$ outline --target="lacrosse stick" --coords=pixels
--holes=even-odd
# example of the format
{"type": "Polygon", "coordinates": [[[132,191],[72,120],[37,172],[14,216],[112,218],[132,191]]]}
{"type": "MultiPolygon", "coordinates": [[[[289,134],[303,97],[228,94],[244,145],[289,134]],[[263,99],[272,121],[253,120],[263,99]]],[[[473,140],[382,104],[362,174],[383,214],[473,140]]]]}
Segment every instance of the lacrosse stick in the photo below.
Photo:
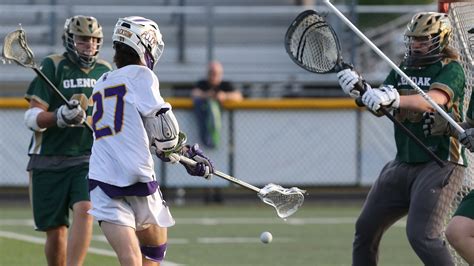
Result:
{"type": "MultiPolygon", "coordinates": [[[[4,59],[11,61],[13,61],[19,65],[24,67],[33,69],[38,76],[45,81],[70,109],[74,108],[60,91],[56,87],[45,75],[39,68],[36,64],[34,60],[34,55],[31,49],[27,44],[26,33],[21,27],[19,29],[7,34],[4,39],[2,54],[4,59]]],[[[85,121],[83,124],[90,130],[93,131],[92,127],[85,121]]]]}
{"type": "MultiPolygon", "coordinates": [[[[297,65],[310,72],[322,74],[338,72],[343,69],[350,66],[342,60],[340,44],[336,34],[332,27],[328,24],[320,14],[313,10],[306,10],[299,14],[296,18],[290,25],[285,36],[285,47],[287,52],[290,57],[297,65]]],[[[395,119],[391,113],[386,109],[381,106],[380,111],[387,117],[428,154],[431,158],[437,162],[440,167],[444,167],[444,162],[421,142],[414,134],[399,121],[395,119]]],[[[361,81],[354,85],[361,95],[366,91],[361,81]]]]}
{"type": "MultiPolygon", "coordinates": [[[[278,216],[281,218],[286,218],[294,214],[303,203],[305,190],[302,190],[296,187],[288,188],[283,188],[282,186],[270,183],[261,189],[236,178],[216,170],[214,170],[213,174],[226,180],[250,190],[257,192],[257,194],[263,202],[275,208],[278,216]]],[[[195,166],[197,162],[191,159],[184,156],[180,155],[180,161],[191,166],[195,166]]]]}
{"type": "Polygon", "coordinates": [[[322,0],[341,20],[369,46],[375,52],[385,61],[390,65],[392,69],[398,73],[401,77],[407,81],[409,85],[417,91],[437,112],[444,118],[460,133],[464,133],[465,130],[437,104],[433,101],[429,95],[428,95],[413,81],[395,64],[371,41],[354,25],[328,0],[322,0]]]}

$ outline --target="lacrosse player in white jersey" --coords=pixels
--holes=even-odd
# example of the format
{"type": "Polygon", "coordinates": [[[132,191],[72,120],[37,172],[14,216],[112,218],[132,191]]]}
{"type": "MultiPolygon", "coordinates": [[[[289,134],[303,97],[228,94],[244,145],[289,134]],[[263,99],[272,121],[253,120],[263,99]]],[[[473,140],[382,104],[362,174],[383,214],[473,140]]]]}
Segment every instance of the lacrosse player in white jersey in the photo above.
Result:
{"type": "Polygon", "coordinates": [[[158,78],[152,71],[163,51],[164,45],[158,26],[154,21],[141,17],[133,16],[119,19],[114,29],[113,40],[115,52],[114,61],[118,69],[104,74],[98,81],[94,88],[92,97],[94,102],[92,125],[94,132],[94,142],[90,161],[89,186],[93,208],[89,211],[98,221],[105,236],[117,255],[121,265],[159,265],[166,255],[167,227],[173,226],[175,222],[161,194],[154,171],[152,154],[156,154],[161,160],[173,163],[179,161],[179,153],[198,162],[192,167],[183,164],[190,175],[200,176],[209,179],[213,171],[213,164],[202,152],[197,145],[184,146],[185,135],[179,131],[179,126],[170,106],[160,95],[158,78]]]}

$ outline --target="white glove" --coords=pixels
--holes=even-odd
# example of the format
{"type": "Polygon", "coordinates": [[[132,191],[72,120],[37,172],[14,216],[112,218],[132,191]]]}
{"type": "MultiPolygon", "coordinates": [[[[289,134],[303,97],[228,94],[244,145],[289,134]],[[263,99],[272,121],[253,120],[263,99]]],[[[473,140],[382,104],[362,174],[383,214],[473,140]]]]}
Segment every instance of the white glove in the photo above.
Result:
{"type": "Polygon", "coordinates": [[[85,122],[86,117],[86,113],[85,112],[80,105],[79,101],[77,100],[70,100],[66,106],[66,104],[61,106],[56,110],[55,114],[57,122],[57,126],[61,128],[63,128],[69,126],[75,126],[80,125],[85,122]]]}
{"type": "Polygon", "coordinates": [[[391,85],[382,86],[382,87],[374,89],[367,89],[367,90],[362,97],[362,102],[370,109],[375,112],[379,110],[381,106],[394,109],[398,108],[400,103],[400,96],[397,90],[391,85]]]}
{"type": "Polygon", "coordinates": [[[355,85],[361,78],[358,73],[348,68],[340,71],[337,74],[337,78],[338,76],[339,83],[344,92],[353,98],[356,98],[360,96],[360,92],[359,91],[355,89],[355,85]]]}

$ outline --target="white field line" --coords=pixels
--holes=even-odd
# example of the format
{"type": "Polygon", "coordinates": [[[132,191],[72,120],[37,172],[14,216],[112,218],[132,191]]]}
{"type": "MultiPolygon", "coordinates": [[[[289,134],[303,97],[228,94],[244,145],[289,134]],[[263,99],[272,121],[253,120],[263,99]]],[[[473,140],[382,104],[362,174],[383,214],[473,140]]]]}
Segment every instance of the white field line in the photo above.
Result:
{"type": "MultiPolygon", "coordinates": [[[[259,237],[202,237],[198,237],[195,242],[201,244],[225,244],[246,243],[261,243],[259,237]]],[[[167,243],[173,245],[184,244],[189,244],[193,242],[189,239],[179,238],[169,238],[167,243]]],[[[107,242],[105,236],[101,235],[94,235],[92,238],[93,241],[103,242],[107,242]]],[[[289,242],[294,241],[289,238],[278,237],[278,242],[289,242]]]]}
{"type": "MultiPolygon", "coordinates": [[[[26,235],[10,232],[4,231],[0,231],[0,237],[23,241],[26,242],[37,244],[43,244],[45,243],[45,239],[40,237],[36,237],[28,235],[26,235]]],[[[89,253],[106,256],[115,257],[117,257],[116,256],[115,252],[109,250],[90,247],[88,251],[89,253]]],[[[166,266],[179,266],[183,264],[179,264],[172,262],[168,261],[164,261],[161,265],[166,266]]]]}
{"type": "MultiPolygon", "coordinates": [[[[353,217],[325,217],[303,218],[288,218],[286,221],[278,218],[253,218],[247,217],[245,218],[176,218],[176,224],[181,225],[215,225],[234,224],[238,225],[253,224],[285,224],[297,226],[300,225],[328,224],[328,225],[335,224],[354,224],[357,218],[353,217]]],[[[30,226],[34,226],[33,219],[0,219],[0,226],[12,226],[17,225],[30,226]]],[[[396,223],[395,226],[400,227],[405,227],[406,220],[401,220],[396,223]]]]}

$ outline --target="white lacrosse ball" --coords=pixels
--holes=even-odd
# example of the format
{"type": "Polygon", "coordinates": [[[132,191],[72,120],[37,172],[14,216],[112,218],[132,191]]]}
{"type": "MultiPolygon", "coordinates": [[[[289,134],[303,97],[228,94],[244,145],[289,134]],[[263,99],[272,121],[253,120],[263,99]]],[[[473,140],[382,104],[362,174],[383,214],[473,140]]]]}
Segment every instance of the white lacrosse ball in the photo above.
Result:
{"type": "Polygon", "coordinates": [[[270,232],[266,231],[262,233],[261,232],[260,238],[261,242],[265,244],[271,243],[273,238],[272,234],[270,232]]]}

